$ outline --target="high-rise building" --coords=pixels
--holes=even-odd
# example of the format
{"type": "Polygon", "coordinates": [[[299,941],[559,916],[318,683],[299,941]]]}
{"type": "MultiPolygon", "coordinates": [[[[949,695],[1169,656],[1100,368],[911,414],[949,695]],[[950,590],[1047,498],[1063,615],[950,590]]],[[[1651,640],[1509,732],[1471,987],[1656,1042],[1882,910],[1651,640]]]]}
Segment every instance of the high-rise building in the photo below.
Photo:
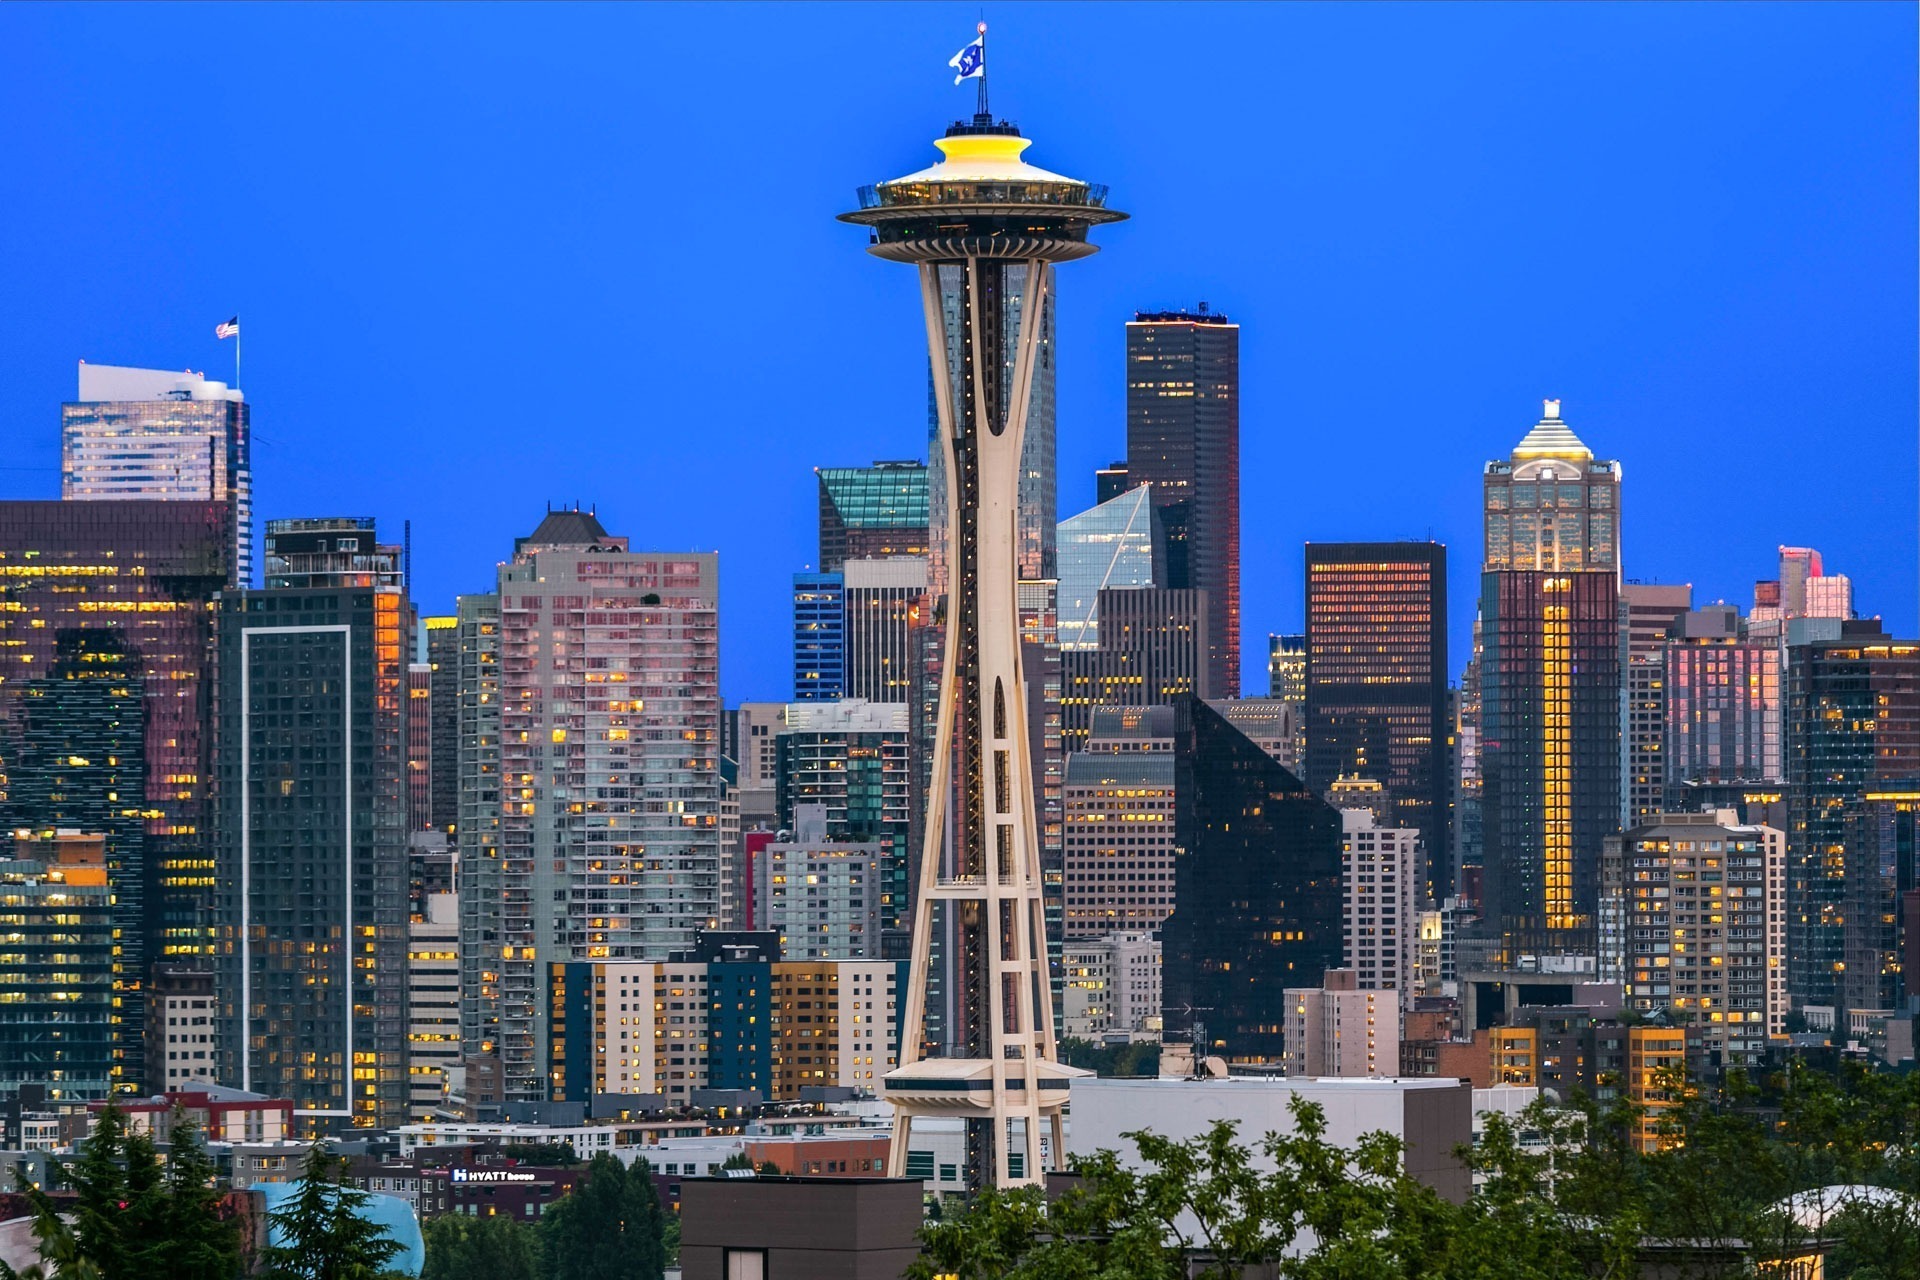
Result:
{"type": "Polygon", "coordinates": [[[422,618],[429,675],[430,751],[432,763],[428,826],[451,837],[457,829],[459,802],[458,758],[459,746],[459,668],[460,634],[457,614],[422,618]]]}
{"type": "MultiPolygon", "coordinates": [[[[269,521],[265,547],[270,579],[321,583],[224,593],[216,617],[217,667],[213,769],[220,902],[217,964],[223,1079],[239,1087],[293,1100],[310,1129],[403,1124],[408,1110],[406,994],[408,900],[405,643],[408,607],[396,574],[335,564],[336,551],[312,550],[319,526],[357,521],[269,521]]],[[[349,535],[373,541],[371,527],[349,535]]]]}
{"type": "Polygon", "coordinates": [[[916,461],[878,461],[866,468],[816,468],[819,490],[818,566],[822,572],[838,572],[848,560],[926,556],[929,547],[928,466],[916,461]]]}
{"type": "Polygon", "coordinates": [[[1838,1008],[1848,1014],[1909,1009],[1912,998],[1920,993],[1920,975],[1909,966],[1920,918],[1912,914],[1915,892],[1920,889],[1920,841],[1916,841],[1916,815],[1920,813],[1920,777],[1875,782],[1848,809],[1845,832],[1844,875],[1846,884],[1843,935],[1844,972],[1838,1008]]]}
{"type": "Polygon", "coordinates": [[[898,1118],[888,1172],[902,1174],[914,1115],[964,1117],[969,1181],[976,1186],[1038,1183],[1043,1174],[1041,1122],[1050,1119],[1055,1157],[1065,1149],[1060,1114],[1070,1070],[1056,1064],[1035,778],[1025,699],[1019,583],[1054,580],[1053,263],[1089,255],[1088,229],[1124,216],[1105,207],[1105,191],[1024,163],[1028,140],[987,113],[982,79],[980,113],[939,140],[941,164],[861,191],[859,209],[842,217],[870,229],[874,256],[919,266],[931,364],[932,593],[947,596],[925,841],[899,1068],[886,1078],[898,1118]],[[935,899],[945,903],[956,1015],[942,1056],[926,1057],[919,1036],[929,990],[935,899]],[[1018,235],[1007,235],[1009,208],[1018,206],[1018,235]]]}
{"type": "Polygon", "coordinates": [[[408,705],[407,769],[409,831],[433,831],[433,781],[435,764],[433,755],[432,666],[425,663],[408,663],[406,670],[406,690],[408,705]]]}
{"type": "Polygon", "coordinates": [[[721,891],[717,559],[712,553],[637,553],[587,511],[551,511],[499,569],[500,775],[503,793],[499,837],[502,886],[500,1032],[503,1084],[508,1100],[544,1098],[544,1038],[537,1035],[538,985],[547,964],[575,960],[660,959],[691,944],[697,931],[718,926],[721,891]]]}
{"type": "Polygon", "coordinates": [[[1781,711],[1781,648],[1775,641],[1745,639],[1735,607],[1716,605],[1682,615],[1664,652],[1666,723],[1664,746],[1667,809],[1677,811],[1690,783],[1779,782],[1782,776],[1781,711]]]}
{"type": "Polygon", "coordinates": [[[1280,1061],[1289,987],[1319,984],[1325,970],[1338,966],[1341,952],[1341,816],[1206,703],[1188,696],[1175,703],[1175,909],[1162,928],[1165,1030],[1192,1034],[1196,1023],[1204,1024],[1206,1045],[1229,1060],[1280,1061]]]}
{"type": "Polygon", "coordinates": [[[1665,810],[1668,775],[1666,744],[1668,701],[1666,649],[1670,632],[1691,609],[1691,586],[1624,582],[1619,589],[1622,697],[1621,714],[1622,830],[1644,823],[1665,810]]]}
{"type": "Polygon", "coordinates": [[[1400,1074],[1400,994],[1365,987],[1351,969],[1332,969],[1316,986],[1293,988],[1286,992],[1285,1048],[1281,1059],[1285,1075],[1312,1078],[1339,1077],[1392,1077],[1400,1074]]]}
{"type": "Polygon", "coordinates": [[[429,1120],[442,1101],[448,1073],[462,1062],[460,916],[457,894],[435,893],[428,896],[423,914],[409,922],[407,969],[409,1120],[429,1120]]]}
{"type": "Polygon", "coordinates": [[[239,390],[196,374],[80,363],[77,400],[62,405],[62,500],[164,500],[222,504],[230,553],[226,558],[239,585],[250,585],[254,571],[250,453],[250,407],[239,390]]]}
{"type": "Polygon", "coordinates": [[[119,1081],[115,1043],[128,1038],[116,1033],[120,946],[103,840],[96,834],[66,831],[40,834],[17,832],[0,866],[0,924],[5,930],[9,957],[0,967],[0,1008],[6,1009],[0,1043],[0,1087],[27,1084],[47,1086],[49,1097],[63,1102],[104,1099],[119,1081]]]}
{"type": "Polygon", "coordinates": [[[1129,475],[1127,463],[1123,458],[1095,471],[1096,498],[1096,504],[1103,504],[1123,494],[1137,484],[1129,475]]]}
{"type": "Polygon", "coordinates": [[[269,588],[305,589],[367,587],[399,588],[404,586],[404,550],[400,544],[380,544],[373,517],[323,517],[274,520],[270,522],[264,584],[269,588]]]}
{"type": "MultiPolygon", "coordinates": [[[[1173,910],[1175,866],[1174,758],[1170,750],[1133,750],[1135,734],[1152,732],[1144,723],[1126,726],[1102,725],[1113,737],[1091,739],[1087,748],[1068,757],[1065,782],[1064,935],[1071,939],[1158,930],[1173,910]]],[[[1149,709],[1171,719],[1171,707],[1149,709]]]]}
{"type": "Polygon", "coordinates": [[[1322,791],[1342,775],[1367,776],[1382,782],[1394,814],[1386,826],[1417,829],[1425,850],[1431,883],[1420,886],[1421,898],[1444,899],[1452,890],[1447,842],[1450,783],[1447,758],[1446,547],[1434,542],[1307,544],[1305,554],[1307,631],[1305,684],[1307,753],[1303,780],[1322,791]]]}
{"type": "Polygon", "coordinates": [[[1097,648],[1061,652],[1061,708],[1063,745],[1069,754],[1082,748],[1090,728],[1094,708],[1102,706],[1169,704],[1184,694],[1213,697],[1207,656],[1209,615],[1205,592],[1154,588],[1102,590],[1097,608],[1101,619],[1097,648]]]}
{"type": "Polygon", "coordinates": [[[1835,1004],[1843,997],[1848,812],[1875,783],[1920,775],[1920,643],[1892,639],[1877,621],[1844,622],[1841,638],[1789,646],[1784,710],[1788,877],[1787,890],[1789,989],[1795,1007],[1835,1004]]]}
{"type": "Polygon", "coordinates": [[[840,572],[826,573],[806,572],[793,575],[793,652],[795,701],[831,701],[846,696],[846,654],[844,580],[840,572]]]}
{"type": "MultiPolygon", "coordinates": [[[[8,655],[0,674],[0,809],[8,826],[44,830],[83,824],[112,838],[123,947],[122,1009],[135,1031],[144,966],[161,961],[210,964],[214,873],[208,821],[208,729],[211,602],[233,579],[231,528],[224,503],[127,499],[108,502],[0,502],[0,651],[8,655]],[[22,769],[29,690],[43,709],[34,735],[50,745],[63,735],[119,737],[135,720],[120,704],[121,681],[93,679],[112,670],[140,682],[140,750],[76,753],[87,765],[73,765],[55,750],[38,756],[44,768],[22,769]],[[145,827],[138,851],[126,839],[129,809],[145,827]],[[63,646],[73,651],[65,674],[55,678],[63,646]]],[[[138,1043],[128,1042],[127,1083],[158,1087],[139,1077],[138,1043]]]]}
{"type": "Polygon", "coordinates": [[[112,1079],[116,1085],[136,1086],[147,1078],[143,1055],[148,946],[156,927],[145,904],[149,869],[145,793],[145,699],[141,660],[118,630],[76,628],[57,632],[53,665],[19,685],[14,735],[8,743],[5,801],[0,804],[0,828],[53,840],[57,832],[81,832],[101,854],[111,896],[117,946],[112,1005],[112,1079]]]}
{"type": "MultiPolygon", "coordinates": [[[[1420,874],[1420,834],[1416,829],[1382,826],[1373,812],[1363,808],[1342,808],[1343,915],[1343,968],[1355,973],[1359,989],[1400,991],[1405,1000],[1412,991],[1416,941],[1416,882],[1420,874]]],[[[1329,796],[1329,803],[1337,803],[1337,796],[1329,796]]]]}
{"type": "Polygon", "coordinates": [[[911,921],[914,887],[912,773],[909,707],[898,703],[872,703],[849,700],[831,703],[796,703],[786,708],[773,738],[777,826],[798,832],[804,809],[817,808],[825,841],[868,844],[876,848],[880,875],[872,887],[880,931],[869,935],[873,955],[880,956],[888,938],[897,935],[902,956],[911,921]]]}
{"type": "Polygon", "coordinates": [[[793,826],[756,855],[753,868],[757,927],[777,933],[780,955],[791,960],[863,960],[880,958],[882,907],[882,848],[877,842],[830,838],[825,804],[805,802],[797,807],[793,826]]]}
{"type": "Polygon", "coordinates": [[[1819,551],[1811,548],[1783,546],[1779,547],[1778,605],[1786,617],[1807,616],[1807,584],[1824,574],[1823,560],[1819,551]]]}
{"type": "MultiPolygon", "coordinates": [[[[504,1058],[500,1037],[503,1001],[501,978],[507,917],[523,923],[531,914],[530,885],[517,876],[510,908],[499,838],[502,808],[501,749],[500,596],[491,593],[459,596],[456,601],[457,740],[456,763],[458,806],[456,823],[457,891],[461,914],[462,1043],[465,1054],[479,1058],[504,1058]]],[[[537,1014],[527,1002],[532,993],[518,989],[508,1019],[524,1029],[537,1014]]],[[[523,1076],[532,1060],[532,1044],[520,1041],[515,1044],[523,1076]]]]}
{"type": "Polygon", "coordinates": [[[1293,703],[1278,698],[1240,698],[1236,699],[1210,699],[1209,704],[1289,771],[1299,775],[1300,765],[1296,750],[1299,733],[1299,712],[1293,703]]]}
{"type": "Polygon", "coordinates": [[[843,616],[843,697],[886,703],[909,704],[916,686],[918,641],[927,589],[927,563],[924,557],[899,557],[888,559],[851,559],[842,566],[843,616]]]}
{"type": "Polygon", "coordinates": [[[1098,599],[1102,590],[1166,586],[1164,540],[1159,531],[1158,514],[1150,500],[1150,487],[1142,484],[1060,523],[1057,536],[1059,571],[1058,594],[1058,635],[1061,650],[1098,648],[1098,599]]]}
{"type": "Polygon", "coordinates": [[[148,1004],[147,1062],[148,1076],[156,1093],[179,1091],[194,1083],[217,1084],[219,1061],[216,1032],[217,1012],[213,975],[208,969],[161,964],[154,967],[148,1004]]]}
{"type": "Polygon", "coordinates": [[[1602,840],[1618,830],[1620,804],[1619,465],[1597,459],[1560,418],[1560,401],[1547,400],[1543,417],[1504,460],[1490,461],[1484,472],[1485,534],[1481,604],[1481,763],[1485,909],[1489,926],[1498,929],[1510,958],[1526,953],[1590,952],[1602,840]]]}
{"type": "Polygon", "coordinates": [[[1128,479],[1132,485],[1150,484],[1153,504],[1160,511],[1166,538],[1167,586],[1207,591],[1210,687],[1213,696],[1237,697],[1240,686],[1240,607],[1239,326],[1202,304],[1197,311],[1140,312],[1127,326],[1128,479]]]}
{"type": "Polygon", "coordinates": [[[1304,761],[1306,754],[1306,637],[1303,633],[1286,635],[1273,634],[1269,636],[1269,696],[1289,703],[1293,708],[1295,727],[1294,761],[1304,761]]]}
{"type": "Polygon", "coordinates": [[[1773,1035],[1785,1034],[1786,995],[1784,834],[1770,827],[1738,825],[1729,812],[1664,815],[1606,841],[1599,931],[1601,979],[1623,982],[1627,1007],[1645,1014],[1663,1010],[1674,1023],[1701,1037],[1704,1046],[1726,1065],[1757,1063],[1773,1035]]]}

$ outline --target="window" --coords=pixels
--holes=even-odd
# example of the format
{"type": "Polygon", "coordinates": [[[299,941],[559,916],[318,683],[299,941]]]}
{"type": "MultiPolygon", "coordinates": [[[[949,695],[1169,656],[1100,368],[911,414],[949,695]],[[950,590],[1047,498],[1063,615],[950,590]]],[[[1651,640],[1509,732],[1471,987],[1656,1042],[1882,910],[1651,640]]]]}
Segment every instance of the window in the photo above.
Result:
{"type": "Polygon", "coordinates": [[[766,1255],[764,1250],[743,1250],[727,1249],[725,1253],[724,1280],[766,1280],[766,1255]]]}

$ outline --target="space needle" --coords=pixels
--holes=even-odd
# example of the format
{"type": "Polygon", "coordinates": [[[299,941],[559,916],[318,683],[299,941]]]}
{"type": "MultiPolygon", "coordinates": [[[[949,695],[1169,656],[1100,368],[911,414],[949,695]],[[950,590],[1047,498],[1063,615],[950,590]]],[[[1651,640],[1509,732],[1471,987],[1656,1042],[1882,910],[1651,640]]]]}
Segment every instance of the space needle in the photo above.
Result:
{"type": "Polygon", "coordinates": [[[903,1177],[911,1125],[917,1117],[964,1118],[969,1185],[1009,1186],[1042,1182],[1042,1118],[1055,1161],[1063,1150],[1061,1116],[1071,1078],[1085,1073],[1057,1063],[1017,592],[1018,486],[1033,377],[1056,264],[1092,255],[1091,228],[1127,217],[1105,206],[1106,188],[1035,167],[1022,158],[1032,141],[987,110],[984,23],[977,39],[953,59],[960,79],[979,78],[978,111],[934,141],[943,158],[928,168],[859,190],[859,208],[839,218],[871,229],[870,254],[918,267],[947,482],[948,590],[936,733],[917,884],[910,982],[900,1020],[900,1066],[885,1076],[884,1094],[896,1111],[888,1174],[903,1177]],[[946,912],[955,1013],[943,1056],[926,1056],[924,1028],[935,904],[946,912]]]}

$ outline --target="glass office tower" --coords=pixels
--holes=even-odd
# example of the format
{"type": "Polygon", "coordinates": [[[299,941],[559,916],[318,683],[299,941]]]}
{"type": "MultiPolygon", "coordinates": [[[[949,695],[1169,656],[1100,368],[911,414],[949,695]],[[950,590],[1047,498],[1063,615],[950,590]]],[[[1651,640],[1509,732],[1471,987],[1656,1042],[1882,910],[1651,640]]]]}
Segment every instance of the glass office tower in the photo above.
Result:
{"type": "Polygon", "coordinates": [[[1164,1028],[1170,1038],[1204,1027],[1204,1047],[1195,1050],[1241,1061],[1279,1061],[1282,1056],[1287,987],[1319,986],[1326,969],[1340,965],[1342,946],[1342,816],[1216,711],[1190,695],[1175,703],[1174,790],[1176,845],[1173,913],[1164,924],[1164,1028]]]}
{"type": "Polygon", "coordinates": [[[1525,954],[1591,953],[1602,841],[1619,830],[1622,773],[1619,584],[1620,466],[1595,457],[1560,417],[1560,401],[1548,400],[1543,415],[1507,459],[1490,461],[1484,469],[1485,533],[1481,602],[1481,775],[1486,918],[1500,928],[1509,959],[1525,954]]]}
{"type": "Polygon", "coordinates": [[[838,572],[847,560],[926,555],[929,525],[928,466],[916,461],[878,461],[867,467],[817,468],[819,567],[822,572],[838,572]]]}
{"type": "Polygon", "coordinates": [[[1202,304],[1196,311],[1142,312],[1126,326],[1128,483],[1152,485],[1152,500],[1163,519],[1167,550],[1167,586],[1208,592],[1209,686],[1214,697],[1237,698],[1240,688],[1240,605],[1239,326],[1202,304]]]}
{"type": "Polygon", "coordinates": [[[62,405],[62,499],[70,501],[145,499],[224,503],[237,584],[252,582],[253,560],[250,408],[240,391],[196,374],[80,363],[77,400],[62,405]]]}
{"type": "Polygon", "coordinates": [[[1164,539],[1148,485],[1140,485],[1060,523],[1057,533],[1058,582],[1057,595],[1057,633],[1060,649],[1090,649],[1098,647],[1098,601],[1101,590],[1166,586],[1164,539]]]}
{"type": "Polygon", "coordinates": [[[1382,826],[1419,831],[1423,849],[1423,896],[1441,902],[1453,891],[1448,834],[1446,582],[1446,547],[1434,542],[1307,543],[1305,557],[1307,649],[1305,678],[1306,756],[1303,778],[1315,791],[1324,791],[1343,776],[1372,778],[1384,786],[1391,815],[1382,826]]]}

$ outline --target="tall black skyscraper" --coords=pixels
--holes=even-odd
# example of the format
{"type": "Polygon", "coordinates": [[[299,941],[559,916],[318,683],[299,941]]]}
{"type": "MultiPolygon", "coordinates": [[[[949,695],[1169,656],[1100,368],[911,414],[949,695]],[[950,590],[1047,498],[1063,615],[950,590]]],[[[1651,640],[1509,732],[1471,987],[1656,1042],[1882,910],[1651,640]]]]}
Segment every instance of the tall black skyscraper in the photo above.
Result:
{"type": "Polygon", "coordinates": [[[1448,848],[1446,547],[1435,542],[1309,543],[1306,548],[1306,783],[1320,793],[1342,775],[1368,777],[1383,784],[1391,809],[1391,826],[1420,830],[1424,848],[1426,891],[1439,901],[1451,893],[1451,864],[1448,848]]]}
{"type": "MultiPolygon", "coordinates": [[[[1865,848],[1848,849],[1849,822],[1868,792],[1876,782],[1920,775],[1920,643],[1892,639],[1876,620],[1844,621],[1840,638],[1789,646],[1783,716],[1788,810],[1787,881],[1788,987],[1793,1007],[1836,1004],[1846,999],[1845,964],[1849,859],[1864,868],[1865,848]]],[[[1856,906],[1872,900],[1855,885],[1856,906]]]]}
{"type": "Polygon", "coordinates": [[[223,595],[216,618],[218,679],[215,712],[214,786],[220,894],[219,1036],[226,1081],[294,1101],[319,1129],[404,1124],[409,1100],[407,1033],[408,816],[405,630],[408,611],[390,548],[378,548],[371,521],[274,521],[267,524],[267,578],[290,585],[223,595]]]}
{"type": "Polygon", "coordinates": [[[1168,586],[1208,592],[1211,697],[1237,697],[1240,687],[1240,514],[1238,325],[1202,306],[1196,311],[1140,313],[1127,326],[1127,485],[1151,483],[1167,539],[1168,586]]]}
{"type": "Polygon", "coordinates": [[[1500,929],[1510,958],[1521,953],[1591,952],[1603,840],[1618,831],[1621,787],[1619,595],[1620,469],[1616,463],[1597,459],[1560,418],[1560,401],[1548,400],[1542,417],[1507,459],[1489,462],[1484,471],[1485,547],[1480,604],[1485,918],[1500,929]]]}
{"type": "Polygon", "coordinates": [[[1163,927],[1163,1006],[1165,1031],[1179,1035],[1202,1022],[1210,1050],[1232,1059],[1281,1060],[1287,987],[1318,986],[1327,968],[1339,966],[1342,952],[1342,822],[1339,814],[1212,708],[1190,695],[1176,702],[1174,748],[1175,833],[1176,837],[1174,910],[1163,927]]]}

